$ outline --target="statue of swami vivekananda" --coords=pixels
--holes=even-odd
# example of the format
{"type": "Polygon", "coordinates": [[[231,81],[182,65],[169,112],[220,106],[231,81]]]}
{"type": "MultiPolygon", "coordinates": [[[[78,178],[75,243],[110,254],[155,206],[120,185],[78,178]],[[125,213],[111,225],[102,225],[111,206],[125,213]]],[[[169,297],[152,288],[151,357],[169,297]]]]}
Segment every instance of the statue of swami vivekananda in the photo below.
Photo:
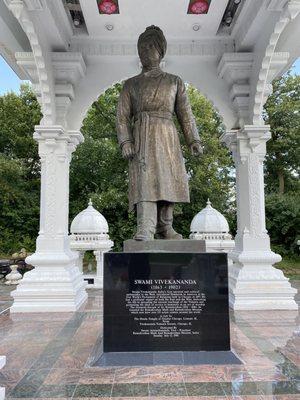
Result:
{"type": "Polygon", "coordinates": [[[189,202],[189,195],[188,180],[178,134],[172,118],[175,112],[192,155],[200,155],[202,151],[198,132],[188,99],[183,81],[177,76],[162,71],[159,66],[167,48],[167,42],[161,29],[155,26],[149,26],[140,36],[138,40],[138,53],[143,67],[140,74],[129,79],[125,83],[119,98],[117,113],[117,127],[118,139],[122,152],[123,157],[129,160],[129,210],[136,208],[137,216],[137,231],[134,238],[138,240],[153,240],[155,233],[157,238],[164,239],[179,239],[183,237],[172,228],[174,203],[179,202],[189,202]]]}

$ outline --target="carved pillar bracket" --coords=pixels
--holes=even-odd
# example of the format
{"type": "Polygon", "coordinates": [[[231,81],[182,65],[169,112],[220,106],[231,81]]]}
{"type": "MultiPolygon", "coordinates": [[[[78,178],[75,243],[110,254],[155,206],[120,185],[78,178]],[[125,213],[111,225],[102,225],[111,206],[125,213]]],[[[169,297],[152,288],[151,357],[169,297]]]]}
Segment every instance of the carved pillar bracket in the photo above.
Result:
{"type": "Polygon", "coordinates": [[[40,101],[43,117],[40,124],[47,125],[54,124],[56,120],[56,110],[54,89],[54,85],[51,67],[48,58],[49,48],[43,43],[43,39],[35,26],[29,12],[35,9],[42,10],[42,5],[40,1],[33,2],[28,0],[27,1],[17,0],[4,0],[8,8],[19,22],[27,36],[32,49],[32,57],[35,73],[35,82],[38,83],[40,95],[40,101]]]}
{"type": "Polygon", "coordinates": [[[25,260],[36,268],[25,274],[17,289],[12,294],[14,302],[10,312],[76,311],[86,299],[85,284],[77,266],[78,255],[70,250],[68,235],[69,181],[69,166],[72,153],[83,139],[82,133],[66,131],[60,126],[36,126],[34,137],[39,145],[39,153],[41,160],[41,194],[40,229],[36,244],[36,252],[25,260]]]}
{"type": "Polygon", "coordinates": [[[280,11],[277,21],[270,36],[260,63],[260,68],[258,72],[253,99],[251,99],[251,123],[259,125],[263,125],[263,107],[268,97],[272,92],[272,81],[277,71],[287,64],[289,57],[289,53],[283,52],[276,52],[277,45],[281,36],[288,24],[292,22],[296,18],[300,11],[300,0],[271,0],[266,8],[270,11],[280,11]]]}
{"type": "Polygon", "coordinates": [[[270,138],[269,126],[245,125],[242,130],[230,131],[225,133],[221,139],[228,146],[232,153],[235,162],[236,170],[237,227],[237,234],[235,238],[235,248],[229,255],[234,264],[230,269],[229,277],[230,287],[230,303],[231,307],[238,310],[259,309],[298,309],[294,297],[296,290],[291,287],[289,280],[285,278],[281,270],[276,269],[271,265],[281,261],[281,256],[271,251],[269,237],[265,224],[265,213],[263,163],[266,153],[266,143],[270,138]]]}
{"type": "MultiPolygon", "coordinates": [[[[55,115],[55,121],[51,123],[66,127],[67,125],[66,117],[71,104],[75,97],[75,88],[78,83],[86,74],[86,66],[83,58],[80,53],[66,52],[49,52],[48,57],[48,69],[51,69],[54,83],[53,87],[55,115]]],[[[26,71],[31,80],[37,98],[43,109],[44,105],[43,91],[39,80],[38,69],[35,60],[33,52],[19,52],[15,55],[19,66],[20,66],[26,71]]]]}
{"type": "Polygon", "coordinates": [[[249,107],[250,85],[251,72],[252,72],[254,60],[254,54],[252,53],[240,52],[242,53],[224,53],[221,58],[218,65],[218,74],[219,78],[224,79],[228,85],[229,89],[230,100],[232,107],[235,111],[237,116],[236,126],[244,126],[249,120],[249,107]]]}

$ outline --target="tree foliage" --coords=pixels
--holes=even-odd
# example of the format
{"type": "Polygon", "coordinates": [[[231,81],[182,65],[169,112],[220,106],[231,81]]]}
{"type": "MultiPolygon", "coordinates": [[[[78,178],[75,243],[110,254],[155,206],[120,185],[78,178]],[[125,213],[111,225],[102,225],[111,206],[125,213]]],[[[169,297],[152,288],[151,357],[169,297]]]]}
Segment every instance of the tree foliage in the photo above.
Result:
{"type": "Polygon", "coordinates": [[[291,191],[298,191],[300,188],[299,183],[300,161],[300,76],[287,74],[280,78],[273,81],[273,92],[268,99],[265,106],[265,117],[266,123],[270,124],[272,137],[267,143],[267,153],[265,166],[266,172],[267,193],[276,192],[281,194],[291,191]]]}
{"type": "Polygon", "coordinates": [[[266,222],[267,228],[271,236],[273,249],[283,256],[290,255],[293,253],[299,254],[297,242],[300,238],[299,228],[300,224],[300,210],[299,193],[291,193],[283,195],[275,193],[267,195],[266,200],[266,213],[267,217],[266,222]]]}
{"type": "Polygon", "coordinates": [[[35,125],[39,123],[41,117],[40,108],[34,95],[28,85],[21,85],[20,95],[9,93],[0,97],[0,186],[1,190],[0,203],[0,253],[9,254],[23,247],[33,249],[38,230],[39,214],[39,192],[40,188],[39,165],[37,146],[32,137],[35,125]]]}

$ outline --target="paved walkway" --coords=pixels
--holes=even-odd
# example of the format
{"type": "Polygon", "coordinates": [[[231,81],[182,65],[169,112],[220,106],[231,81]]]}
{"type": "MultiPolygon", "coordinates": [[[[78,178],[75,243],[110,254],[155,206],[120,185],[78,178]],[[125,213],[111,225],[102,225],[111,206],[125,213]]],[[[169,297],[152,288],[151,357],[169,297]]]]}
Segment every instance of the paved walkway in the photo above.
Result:
{"type": "MultiPolygon", "coordinates": [[[[158,366],[144,367],[121,367],[111,368],[89,367],[102,336],[101,291],[90,290],[88,302],[79,313],[10,315],[7,309],[11,302],[9,295],[10,288],[0,284],[0,355],[7,355],[7,364],[0,372],[0,386],[6,386],[7,398],[43,398],[78,399],[82,398],[155,400],[162,399],[249,399],[300,399],[300,343],[299,316],[297,312],[278,311],[270,312],[236,312],[231,314],[231,332],[232,350],[243,360],[243,365],[158,366]]],[[[293,284],[300,288],[300,282],[293,284]]]]}

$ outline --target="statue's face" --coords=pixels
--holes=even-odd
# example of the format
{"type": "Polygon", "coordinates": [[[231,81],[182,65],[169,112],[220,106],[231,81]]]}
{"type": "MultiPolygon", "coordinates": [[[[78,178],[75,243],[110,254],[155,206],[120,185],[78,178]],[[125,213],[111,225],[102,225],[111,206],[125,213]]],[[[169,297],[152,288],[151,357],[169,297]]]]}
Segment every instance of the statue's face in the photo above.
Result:
{"type": "Polygon", "coordinates": [[[140,44],[138,51],[141,62],[144,67],[153,67],[158,66],[161,60],[161,57],[153,42],[150,39],[149,41],[145,41],[140,44]]]}

